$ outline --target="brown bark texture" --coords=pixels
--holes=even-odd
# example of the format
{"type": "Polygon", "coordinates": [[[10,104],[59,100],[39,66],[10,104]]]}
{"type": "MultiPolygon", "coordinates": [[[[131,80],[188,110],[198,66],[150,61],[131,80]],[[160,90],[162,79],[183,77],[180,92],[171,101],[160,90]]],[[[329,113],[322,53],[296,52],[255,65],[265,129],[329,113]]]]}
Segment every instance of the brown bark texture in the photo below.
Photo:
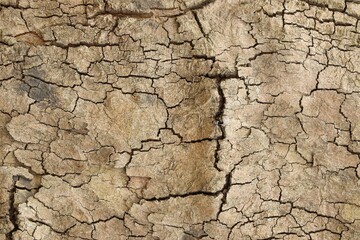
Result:
{"type": "Polygon", "coordinates": [[[360,240],[360,0],[0,0],[0,240],[137,240],[197,240],[268,240],[273,239],[296,240],[360,240]]]}

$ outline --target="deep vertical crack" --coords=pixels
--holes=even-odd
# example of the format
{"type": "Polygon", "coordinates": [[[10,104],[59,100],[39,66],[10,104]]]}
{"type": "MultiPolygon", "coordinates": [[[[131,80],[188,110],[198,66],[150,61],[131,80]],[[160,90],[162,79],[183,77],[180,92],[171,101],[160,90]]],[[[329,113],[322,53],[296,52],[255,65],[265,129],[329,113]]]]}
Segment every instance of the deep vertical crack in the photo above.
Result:
{"type": "Polygon", "coordinates": [[[6,234],[7,239],[10,240],[14,239],[13,236],[14,233],[18,230],[19,230],[18,219],[18,210],[15,205],[15,201],[16,185],[17,180],[18,182],[19,177],[17,176],[13,176],[13,183],[11,188],[9,192],[9,217],[11,222],[13,226],[13,228],[10,232],[6,234]]]}
{"type": "Polygon", "coordinates": [[[214,156],[215,157],[215,161],[214,165],[217,170],[221,171],[217,165],[220,160],[219,151],[221,150],[221,146],[220,141],[225,139],[226,137],[225,128],[223,118],[226,101],[226,99],[223,90],[221,86],[222,78],[217,78],[216,83],[218,93],[219,97],[218,109],[215,115],[215,121],[221,132],[221,135],[217,138],[216,142],[217,140],[216,148],[214,156]]]}

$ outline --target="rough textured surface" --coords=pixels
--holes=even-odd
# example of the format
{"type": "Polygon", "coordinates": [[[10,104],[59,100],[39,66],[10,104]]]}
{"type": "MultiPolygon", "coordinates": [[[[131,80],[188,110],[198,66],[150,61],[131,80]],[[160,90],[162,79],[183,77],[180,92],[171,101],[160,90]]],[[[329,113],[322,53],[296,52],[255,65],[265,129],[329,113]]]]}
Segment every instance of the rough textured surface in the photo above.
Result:
{"type": "Polygon", "coordinates": [[[355,240],[360,238],[360,0],[64,0],[0,0],[0,240],[113,239],[157,239],[202,240],[217,239],[355,240]]]}

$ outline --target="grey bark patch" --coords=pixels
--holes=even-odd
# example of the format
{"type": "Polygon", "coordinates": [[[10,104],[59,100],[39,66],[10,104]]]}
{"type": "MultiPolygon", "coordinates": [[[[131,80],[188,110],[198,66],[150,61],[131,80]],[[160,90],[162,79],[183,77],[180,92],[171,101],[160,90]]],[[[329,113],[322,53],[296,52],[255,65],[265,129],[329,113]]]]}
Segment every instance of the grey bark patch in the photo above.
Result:
{"type": "Polygon", "coordinates": [[[18,89],[19,91],[24,92],[29,92],[30,90],[30,86],[27,84],[22,82],[22,83],[19,84],[18,89]]]}
{"type": "Polygon", "coordinates": [[[29,69],[25,71],[25,75],[27,76],[31,76],[36,79],[46,79],[46,75],[47,75],[45,71],[41,70],[37,67],[35,67],[30,69],[29,69]]]}
{"type": "Polygon", "coordinates": [[[43,81],[43,79],[46,79],[46,73],[43,71],[36,68],[34,68],[27,71],[26,70],[26,75],[27,75],[24,80],[30,87],[28,91],[29,95],[29,97],[37,101],[48,101],[48,102],[53,104],[56,102],[56,98],[54,92],[54,86],[51,85],[43,81]]]}
{"type": "Polygon", "coordinates": [[[31,88],[27,91],[29,92],[29,97],[37,101],[47,101],[53,104],[56,102],[56,98],[54,94],[54,87],[49,84],[42,81],[38,79],[30,77],[27,77],[25,81],[30,87],[31,88]]]}

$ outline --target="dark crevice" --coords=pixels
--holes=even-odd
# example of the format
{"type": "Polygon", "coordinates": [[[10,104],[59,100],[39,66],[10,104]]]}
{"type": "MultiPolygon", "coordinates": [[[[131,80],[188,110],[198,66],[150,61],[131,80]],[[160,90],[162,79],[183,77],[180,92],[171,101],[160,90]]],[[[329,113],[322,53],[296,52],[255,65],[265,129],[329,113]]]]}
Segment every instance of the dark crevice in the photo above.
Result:
{"type": "Polygon", "coordinates": [[[14,239],[13,236],[14,233],[18,230],[19,230],[18,219],[18,210],[16,206],[15,205],[15,200],[16,186],[16,182],[17,182],[19,178],[18,176],[14,176],[13,179],[13,184],[9,192],[9,217],[11,222],[13,226],[13,228],[11,231],[6,234],[7,239],[10,240],[14,239]]]}
{"type": "Polygon", "coordinates": [[[168,200],[172,198],[186,198],[190,196],[204,195],[207,196],[217,196],[221,193],[219,191],[217,192],[212,192],[200,191],[196,191],[194,192],[190,192],[182,194],[170,194],[167,196],[162,197],[144,198],[143,199],[147,201],[164,201],[168,200]]]}
{"type": "Polygon", "coordinates": [[[219,96],[218,110],[214,117],[215,119],[216,124],[219,128],[221,132],[221,135],[216,139],[217,143],[215,152],[214,156],[215,160],[214,165],[217,170],[222,171],[217,167],[219,160],[220,162],[219,151],[221,150],[221,146],[220,141],[225,139],[226,137],[225,129],[223,119],[224,111],[226,102],[226,98],[223,90],[221,86],[222,79],[218,78],[216,82],[217,89],[219,96]]]}
{"type": "Polygon", "coordinates": [[[199,29],[204,37],[207,38],[207,34],[205,32],[202,25],[197,13],[194,11],[192,11],[194,18],[199,28],[199,29]]]}

